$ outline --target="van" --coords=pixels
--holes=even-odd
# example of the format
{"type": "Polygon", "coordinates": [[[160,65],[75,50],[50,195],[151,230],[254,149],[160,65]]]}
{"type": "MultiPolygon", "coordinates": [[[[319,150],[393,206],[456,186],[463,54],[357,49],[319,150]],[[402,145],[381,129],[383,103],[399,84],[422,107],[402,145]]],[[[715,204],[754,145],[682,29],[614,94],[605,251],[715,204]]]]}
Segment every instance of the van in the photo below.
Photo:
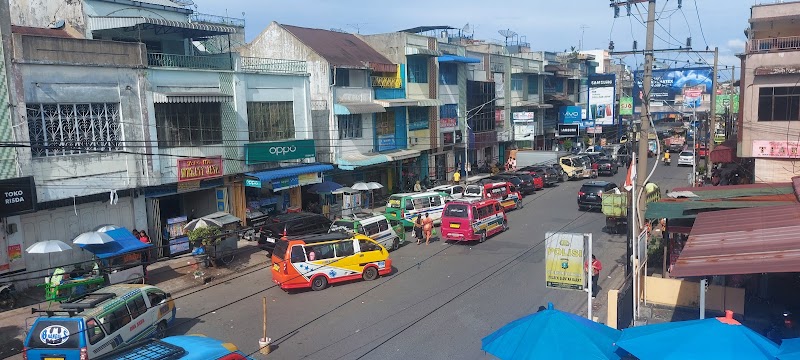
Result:
{"type": "Polygon", "coordinates": [[[317,291],[325,289],[329,284],[360,279],[368,281],[375,280],[380,276],[388,274],[392,271],[391,260],[388,256],[388,252],[384,247],[368,237],[360,234],[352,235],[345,233],[337,232],[328,234],[312,235],[291,239],[277,241],[272,257],[272,280],[284,290],[307,288],[317,291]]]}
{"type": "Polygon", "coordinates": [[[464,185],[457,184],[455,185],[442,185],[431,188],[429,191],[444,193],[452,199],[457,199],[462,198],[465,187],[464,185]]]}
{"type": "Polygon", "coordinates": [[[449,199],[446,194],[438,192],[423,192],[421,193],[405,193],[395,194],[390,196],[385,210],[389,219],[402,221],[405,227],[412,227],[414,219],[419,215],[423,216],[427,214],[435,223],[439,223],[445,202],[449,199]]]}
{"type": "Polygon", "coordinates": [[[46,315],[36,318],[24,341],[24,354],[27,359],[49,359],[80,360],[97,358],[118,348],[135,343],[140,340],[155,337],[163,337],[169,325],[175,320],[176,308],[170,294],[150,285],[132,284],[119,284],[106,287],[70,302],[61,303],[61,310],[33,310],[46,315]]]}
{"type": "Polygon", "coordinates": [[[405,241],[405,229],[402,223],[398,220],[389,219],[386,214],[354,214],[351,216],[336,220],[330,226],[329,233],[340,231],[346,232],[352,235],[358,233],[369,237],[385,247],[393,251],[399,248],[405,241]]]}
{"type": "Polygon", "coordinates": [[[567,156],[559,158],[559,164],[564,171],[567,175],[570,180],[580,179],[584,177],[584,173],[586,169],[583,161],[580,156],[572,155],[567,156]]]}
{"type": "Polygon", "coordinates": [[[512,184],[504,181],[494,181],[484,180],[481,183],[467,186],[465,190],[465,197],[476,197],[484,199],[494,199],[500,202],[506,211],[518,209],[523,207],[522,200],[522,196],[512,184]]]}
{"type": "Polygon", "coordinates": [[[493,199],[466,198],[462,200],[454,200],[445,205],[442,220],[441,232],[442,236],[445,241],[475,241],[484,242],[488,237],[508,229],[508,222],[504,209],[498,201],[493,199]]]}

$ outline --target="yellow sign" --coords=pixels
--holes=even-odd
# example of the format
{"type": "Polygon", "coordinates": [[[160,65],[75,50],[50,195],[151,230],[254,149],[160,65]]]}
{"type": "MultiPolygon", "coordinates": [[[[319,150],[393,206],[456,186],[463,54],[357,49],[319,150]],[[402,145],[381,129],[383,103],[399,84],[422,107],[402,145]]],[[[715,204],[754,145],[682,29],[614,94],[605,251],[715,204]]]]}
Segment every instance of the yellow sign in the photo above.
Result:
{"type": "Polygon", "coordinates": [[[554,288],[574,290],[584,290],[585,285],[584,256],[584,235],[576,233],[559,233],[548,232],[546,235],[546,255],[545,259],[546,273],[546,286],[554,288]]]}

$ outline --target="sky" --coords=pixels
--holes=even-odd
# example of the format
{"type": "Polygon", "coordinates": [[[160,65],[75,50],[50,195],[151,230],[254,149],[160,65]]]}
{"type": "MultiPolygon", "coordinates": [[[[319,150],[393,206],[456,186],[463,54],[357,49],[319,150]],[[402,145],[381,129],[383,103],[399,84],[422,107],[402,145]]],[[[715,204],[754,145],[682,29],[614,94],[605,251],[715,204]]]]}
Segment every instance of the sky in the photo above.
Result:
{"type": "MultiPolygon", "coordinates": [[[[632,16],[627,16],[624,8],[620,9],[620,17],[616,18],[608,0],[569,0],[553,1],[531,0],[507,0],[496,3],[484,0],[407,0],[391,2],[387,1],[347,0],[194,0],[198,12],[246,19],[246,40],[251,41],[272,21],[292,25],[324,29],[334,28],[361,34],[386,33],[418,26],[445,25],[460,29],[467,24],[473,29],[475,38],[503,43],[505,37],[497,31],[509,29],[524,37],[533,50],[564,51],[572,47],[586,49],[607,49],[610,41],[614,41],[616,51],[631,50],[635,39],[640,50],[645,47],[646,2],[632,9],[632,16]]],[[[750,7],[756,3],[771,3],[775,0],[682,0],[682,8],[678,10],[678,0],[657,0],[658,20],[654,49],[668,49],[685,46],[686,38],[691,36],[693,50],[720,47],[720,65],[741,65],[735,54],[743,52],[745,41],[744,30],[748,25],[750,7]]],[[[713,63],[713,54],[681,53],[656,53],[656,58],[672,68],[688,62],[693,65],[698,61],[713,63]]],[[[630,56],[622,60],[633,68],[640,66],[641,58],[630,56]]],[[[724,81],[730,77],[730,70],[720,72],[720,80],[724,81]]]]}

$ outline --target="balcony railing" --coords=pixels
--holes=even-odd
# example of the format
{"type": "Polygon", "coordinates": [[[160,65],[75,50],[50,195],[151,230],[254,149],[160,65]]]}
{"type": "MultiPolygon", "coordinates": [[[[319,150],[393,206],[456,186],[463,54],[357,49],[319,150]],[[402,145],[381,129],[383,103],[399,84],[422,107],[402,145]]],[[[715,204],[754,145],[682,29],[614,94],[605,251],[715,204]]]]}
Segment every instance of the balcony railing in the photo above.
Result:
{"type": "Polygon", "coordinates": [[[210,70],[232,70],[231,58],[227,55],[223,56],[201,56],[157,53],[147,53],[148,66],[158,67],[177,68],[199,69],[210,70]]]}
{"type": "Polygon", "coordinates": [[[800,36],[792,36],[788,37],[783,37],[763,39],[755,39],[750,41],[748,45],[748,49],[750,53],[779,51],[796,50],[800,50],[800,36]]]}
{"type": "Polygon", "coordinates": [[[307,74],[307,64],[305,61],[297,60],[275,59],[251,57],[239,57],[239,70],[243,72],[260,73],[285,74],[307,74]]]}
{"type": "Polygon", "coordinates": [[[396,77],[391,77],[371,76],[371,83],[373,87],[381,88],[394,89],[398,89],[402,87],[401,79],[396,77]]]}
{"type": "Polygon", "coordinates": [[[198,13],[194,13],[190,15],[190,19],[192,22],[205,23],[226,25],[245,28],[245,19],[228,17],[224,16],[215,15],[198,13]]]}

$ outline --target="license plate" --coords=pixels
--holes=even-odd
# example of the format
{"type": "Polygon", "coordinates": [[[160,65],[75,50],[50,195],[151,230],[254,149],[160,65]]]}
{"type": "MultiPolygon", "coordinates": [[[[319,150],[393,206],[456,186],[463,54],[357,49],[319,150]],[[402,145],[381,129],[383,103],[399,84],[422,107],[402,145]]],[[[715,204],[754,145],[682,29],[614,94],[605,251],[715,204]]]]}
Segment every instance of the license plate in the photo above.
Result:
{"type": "Polygon", "coordinates": [[[275,239],[270,237],[268,237],[266,238],[267,242],[274,243],[275,243],[275,239]]]}
{"type": "Polygon", "coordinates": [[[278,264],[274,264],[272,268],[273,268],[274,271],[279,271],[279,266],[278,264]]]}
{"type": "Polygon", "coordinates": [[[378,262],[377,263],[377,267],[378,265],[379,269],[381,269],[385,268],[385,261],[380,261],[378,262]]]}
{"type": "Polygon", "coordinates": [[[451,223],[450,226],[450,228],[458,229],[460,228],[460,224],[456,223],[451,223]]]}

